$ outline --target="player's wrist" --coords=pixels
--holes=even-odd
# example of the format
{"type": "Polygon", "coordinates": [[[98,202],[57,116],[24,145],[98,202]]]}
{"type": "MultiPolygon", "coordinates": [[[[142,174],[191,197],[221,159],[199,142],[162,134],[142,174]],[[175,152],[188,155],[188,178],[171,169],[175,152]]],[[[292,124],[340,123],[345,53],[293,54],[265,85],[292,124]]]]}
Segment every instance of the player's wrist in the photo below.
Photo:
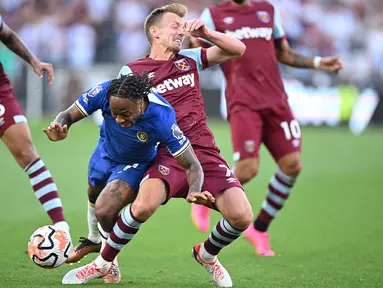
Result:
{"type": "Polygon", "coordinates": [[[313,59],[313,66],[315,69],[319,69],[321,65],[322,57],[318,56],[315,56],[313,59]]]}

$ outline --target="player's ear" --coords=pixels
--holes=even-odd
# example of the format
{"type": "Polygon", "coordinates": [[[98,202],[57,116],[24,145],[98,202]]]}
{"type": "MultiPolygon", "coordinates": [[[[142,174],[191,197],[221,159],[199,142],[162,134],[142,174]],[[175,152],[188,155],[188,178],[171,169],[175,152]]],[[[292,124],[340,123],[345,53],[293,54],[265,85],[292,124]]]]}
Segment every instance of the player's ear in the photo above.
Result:
{"type": "Polygon", "coordinates": [[[152,37],[153,38],[157,38],[158,40],[159,34],[159,29],[157,27],[153,26],[151,26],[149,30],[152,37]]]}

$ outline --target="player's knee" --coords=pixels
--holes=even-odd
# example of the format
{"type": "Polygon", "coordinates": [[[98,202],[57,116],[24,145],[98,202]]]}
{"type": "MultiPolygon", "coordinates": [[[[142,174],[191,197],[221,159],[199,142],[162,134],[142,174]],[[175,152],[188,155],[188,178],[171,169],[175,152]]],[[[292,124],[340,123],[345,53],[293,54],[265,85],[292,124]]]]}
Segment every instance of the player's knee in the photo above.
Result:
{"type": "Polygon", "coordinates": [[[239,181],[243,184],[249,181],[255,177],[258,173],[259,168],[257,159],[253,158],[249,158],[238,161],[235,166],[235,174],[239,181]]]}
{"type": "Polygon", "coordinates": [[[131,211],[134,217],[141,222],[145,222],[146,221],[154,214],[158,207],[149,203],[138,201],[133,202],[133,203],[131,207],[131,211]]]}
{"type": "Polygon", "coordinates": [[[110,233],[112,230],[114,225],[117,220],[118,214],[118,212],[110,211],[110,209],[106,209],[104,205],[104,207],[99,205],[97,201],[96,203],[95,210],[95,215],[103,230],[106,232],[110,233]]]}
{"type": "Polygon", "coordinates": [[[12,148],[12,153],[14,157],[17,162],[23,169],[38,158],[39,156],[35,148],[31,142],[29,143],[23,143],[23,145],[16,145],[13,150],[12,148]]]}
{"type": "Polygon", "coordinates": [[[253,214],[251,209],[247,209],[245,210],[231,215],[230,219],[228,219],[229,223],[235,228],[239,230],[246,230],[251,224],[253,220],[253,214]]]}
{"type": "Polygon", "coordinates": [[[296,157],[292,157],[286,160],[289,160],[287,161],[282,161],[279,163],[279,167],[282,171],[284,173],[289,176],[293,177],[297,177],[300,173],[302,169],[302,163],[299,156],[296,157]]]}

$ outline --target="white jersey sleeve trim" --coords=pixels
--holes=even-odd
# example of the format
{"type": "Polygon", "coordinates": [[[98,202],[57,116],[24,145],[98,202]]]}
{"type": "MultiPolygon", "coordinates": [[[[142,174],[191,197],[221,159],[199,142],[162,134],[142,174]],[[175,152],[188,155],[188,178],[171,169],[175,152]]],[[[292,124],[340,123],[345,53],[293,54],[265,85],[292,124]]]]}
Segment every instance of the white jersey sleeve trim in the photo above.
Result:
{"type": "Polygon", "coordinates": [[[85,117],[88,117],[89,116],[87,112],[84,108],[80,103],[78,100],[76,100],[75,105],[85,117]]]}
{"type": "Polygon", "coordinates": [[[173,153],[172,154],[173,157],[175,158],[179,156],[184,152],[185,152],[187,148],[191,145],[189,140],[187,140],[182,148],[180,148],[177,152],[173,153]]]}
{"type": "Polygon", "coordinates": [[[152,92],[148,94],[148,97],[149,101],[163,106],[169,107],[171,106],[165,103],[160,99],[153,93],[152,92]]]}

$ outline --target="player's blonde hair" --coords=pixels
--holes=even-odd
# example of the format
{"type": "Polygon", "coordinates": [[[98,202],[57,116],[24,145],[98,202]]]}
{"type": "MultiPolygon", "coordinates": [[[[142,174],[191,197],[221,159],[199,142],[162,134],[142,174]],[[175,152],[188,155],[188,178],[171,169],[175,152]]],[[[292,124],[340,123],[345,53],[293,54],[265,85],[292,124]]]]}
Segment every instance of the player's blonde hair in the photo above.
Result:
{"type": "Polygon", "coordinates": [[[177,3],[173,3],[168,5],[167,5],[154,9],[146,18],[144,26],[145,33],[150,43],[151,43],[152,39],[152,37],[150,33],[150,27],[159,22],[162,18],[165,13],[172,13],[177,15],[182,18],[186,16],[187,12],[187,8],[185,5],[177,3]]]}

